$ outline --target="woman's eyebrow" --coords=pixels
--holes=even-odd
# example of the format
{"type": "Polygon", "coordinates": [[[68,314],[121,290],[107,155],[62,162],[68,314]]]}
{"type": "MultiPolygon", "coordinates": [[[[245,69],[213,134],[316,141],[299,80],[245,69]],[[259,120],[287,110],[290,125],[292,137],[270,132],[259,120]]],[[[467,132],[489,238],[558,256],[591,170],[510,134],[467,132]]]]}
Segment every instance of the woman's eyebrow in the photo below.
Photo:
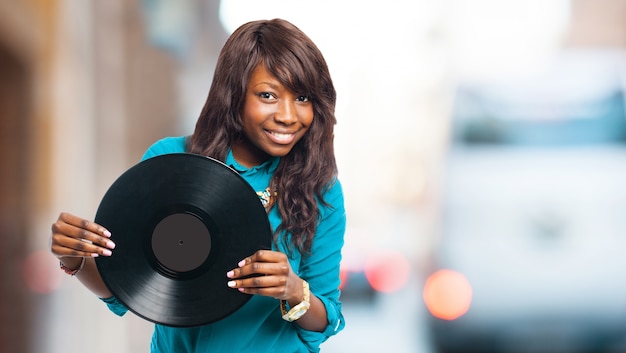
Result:
{"type": "Polygon", "coordinates": [[[261,81],[261,82],[256,83],[251,87],[256,87],[262,85],[267,85],[271,87],[272,88],[276,89],[280,87],[280,85],[272,82],[265,81],[261,81]]]}

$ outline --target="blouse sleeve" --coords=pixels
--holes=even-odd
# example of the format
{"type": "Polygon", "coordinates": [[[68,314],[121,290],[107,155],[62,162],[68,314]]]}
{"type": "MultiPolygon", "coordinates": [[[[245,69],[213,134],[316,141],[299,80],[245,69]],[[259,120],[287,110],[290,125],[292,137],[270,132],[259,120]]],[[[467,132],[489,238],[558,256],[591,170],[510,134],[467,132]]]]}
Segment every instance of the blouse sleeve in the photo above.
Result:
{"type": "Polygon", "coordinates": [[[341,252],[344,242],[346,223],[343,194],[340,182],[337,180],[333,186],[324,196],[326,201],[330,206],[322,206],[321,220],[317,227],[311,251],[308,256],[303,256],[299,276],[309,282],[311,292],[320,299],[325,306],[328,320],[326,329],[322,332],[308,331],[297,326],[300,337],[310,348],[317,347],[329,338],[342,330],[345,325],[340,298],[340,272],[341,252]]]}
{"type": "Polygon", "coordinates": [[[157,141],[148,148],[142,157],[141,161],[157,156],[165,154],[174,153],[181,153],[185,152],[185,136],[179,136],[175,137],[167,137],[157,141]]]}
{"type": "Polygon", "coordinates": [[[107,305],[108,309],[114,313],[119,316],[123,316],[128,310],[128,308],[124,305],[118,301],[116,297],[112,297],[108,298],[99,298],[107,305]]]}

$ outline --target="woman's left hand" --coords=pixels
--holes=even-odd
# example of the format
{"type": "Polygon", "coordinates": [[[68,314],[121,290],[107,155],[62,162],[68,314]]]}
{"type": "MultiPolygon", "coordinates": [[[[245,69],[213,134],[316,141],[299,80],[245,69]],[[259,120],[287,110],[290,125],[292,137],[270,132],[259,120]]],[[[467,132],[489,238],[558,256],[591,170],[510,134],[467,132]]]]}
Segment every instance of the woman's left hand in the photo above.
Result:
{"type": "Polygon", "coordinates": [[[247,294],[253,294],[271,297],[282,300],[286,300],[291,303],[299,303],[304,295],[303,290],[302,281],[293,271],[287,257],[284,253],[267,250],[260,250],[239,262],[239,267],[228,272],[227,276],[230,280],[227,285],[247,294]]]}

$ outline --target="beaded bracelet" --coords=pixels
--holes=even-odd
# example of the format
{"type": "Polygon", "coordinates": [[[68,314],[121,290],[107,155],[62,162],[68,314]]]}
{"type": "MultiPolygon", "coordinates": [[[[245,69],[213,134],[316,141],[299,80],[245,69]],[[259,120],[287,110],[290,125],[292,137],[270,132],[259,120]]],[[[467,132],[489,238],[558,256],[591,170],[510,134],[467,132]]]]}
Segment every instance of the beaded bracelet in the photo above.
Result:
{"type": "Polygon", "coordinates": [[[81,257],[81,261],[79,267],[75,269],[71,269],[64,265],[61,261],[59,262],[60,266],[61,269],[67,274],[71,276],[75,276],[78,272],[82,270],[85,264],[86,260],[86,258],[85,257],[81,257]]]}

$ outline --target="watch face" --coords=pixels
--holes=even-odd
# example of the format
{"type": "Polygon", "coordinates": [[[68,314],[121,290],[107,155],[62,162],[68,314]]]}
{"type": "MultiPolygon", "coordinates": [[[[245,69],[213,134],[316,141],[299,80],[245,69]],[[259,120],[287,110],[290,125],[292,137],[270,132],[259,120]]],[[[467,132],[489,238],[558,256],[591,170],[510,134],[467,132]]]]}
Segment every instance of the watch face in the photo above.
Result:
{"type": "Polygon", "coordinates": [[[307,310],[303,308],[304,309],[301,309],[295,313],[294,314],[295,317],[299,317],[303,315],[307,310]]]}
{"type": "Polygon", "coordinates": [[[308,310],[310,306],[310,304],[306,302],[304,302],[299,304],[291,310],[293,310],[289,315],[289,317],[292,321],[298,319],[305,314],[308,310]]]}

